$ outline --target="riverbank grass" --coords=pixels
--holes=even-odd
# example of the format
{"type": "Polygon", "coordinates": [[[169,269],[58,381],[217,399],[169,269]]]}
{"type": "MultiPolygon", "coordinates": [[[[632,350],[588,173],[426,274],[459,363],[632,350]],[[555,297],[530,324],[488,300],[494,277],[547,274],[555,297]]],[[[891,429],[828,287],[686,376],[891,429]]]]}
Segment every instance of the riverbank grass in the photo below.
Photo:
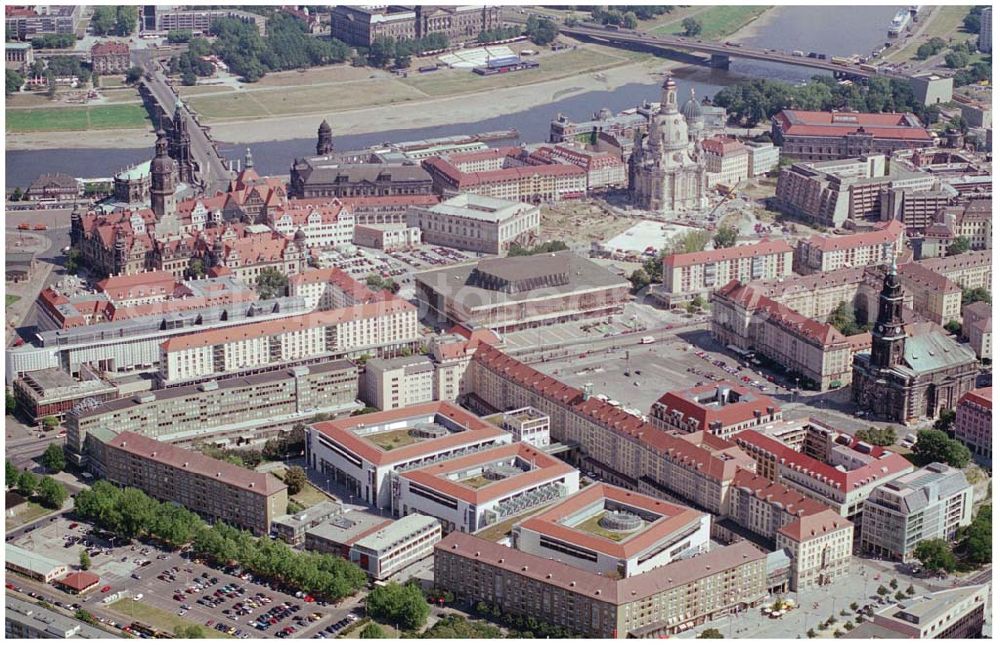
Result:
{"type": "MultiPolygon", "coordinates": [[[[722,38],[734,33],[757,18],[772,7],[769,6],[737,5],[713,7],[694,16],[702,25],[702,31],[698,37],[704,40],[714,40],[722,38]]],[[[682,34],[685,30],[680,21],[668,24],[654,30],[653,32],[662,35],[682,34]]]]}
{"type": "Polygon", "coordinates": [[[149,125],[148,114],[142,105],[125,104],[105,106],[6,110],[7,132],[81,131],[86,130],[129,129],[145,128],[149,125]]]}

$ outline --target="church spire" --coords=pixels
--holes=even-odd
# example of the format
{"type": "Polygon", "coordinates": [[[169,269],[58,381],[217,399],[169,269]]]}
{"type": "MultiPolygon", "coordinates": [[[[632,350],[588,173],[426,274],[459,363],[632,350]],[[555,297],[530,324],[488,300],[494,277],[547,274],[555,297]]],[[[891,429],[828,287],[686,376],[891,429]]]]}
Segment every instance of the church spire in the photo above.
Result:
{"type": "Polygon", "coordinates": [[[244,162],[244,166],[246,169],[250,169],[254,167],[254,163],[250,147],[248,146],[246,149],[245,159],[244,162]]]}

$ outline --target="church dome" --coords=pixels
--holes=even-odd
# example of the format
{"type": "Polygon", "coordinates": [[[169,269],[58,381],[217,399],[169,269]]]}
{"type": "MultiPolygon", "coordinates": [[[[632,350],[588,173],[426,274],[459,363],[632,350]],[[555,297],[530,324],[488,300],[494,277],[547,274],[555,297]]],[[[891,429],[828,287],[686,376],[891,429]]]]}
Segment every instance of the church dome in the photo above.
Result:
{"type": "Polygon", "coordinates": [[[306,233],[300,228],[294,233],[294,242],[304,242],[306,239],[306,233]]]}
{"type": "Polygon", "coordinates": [[[326,120],[323,120],[319,127],[318,131],[321,133],[331,133],[332,131],[331,127],[326,120]]]}
{"type": "Polygon", "coordinates": [[[703,111],[700,102],[695,97],[692,90],[692,96],[685,103],[682,109],[682,113],[686,120],[691,121],[698,119],[703,118],[703,111]]]}

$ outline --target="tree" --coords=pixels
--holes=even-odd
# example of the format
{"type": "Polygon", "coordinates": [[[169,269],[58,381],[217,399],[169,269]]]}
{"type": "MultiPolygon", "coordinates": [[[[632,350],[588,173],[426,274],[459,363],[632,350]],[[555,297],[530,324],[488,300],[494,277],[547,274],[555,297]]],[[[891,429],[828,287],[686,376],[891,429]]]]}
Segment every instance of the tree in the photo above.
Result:
{"type": "Polygon", "coordinates": [[[49,415],[50,416],[45,416],[42,420],[42,424],[46,430],[50,430],[58,426],[59,422],[57,417],[49,415]]]}
{"type": "Polygon", "coordinates": [[[629,280],[631,282],[633,293],[636,293],[650,284],[651,280],[648,274],[641,268],[637,269],[630,275],[629,280]]]}
{"type": "Polygon", "coordinates": [[[691,253],[703,251],[710,238],[710,232],[702,230],[693,230],[674,242],[671,252],[675,254],[684,253],[691,253]]]}
{"type": "Polygon", "coordinates": [[[944,61],[947,67],[953,69],[960,69],[966,67],[970,61],[968,53],[959,51],[953,51],[946,54],[944,58],[944,61]]]}
{"type": "Polygon", "coordinates": [[[886,595],[890,593],[890,591],[886,586],[882,585],[880,585],[877,590],[877,594],[881,596],[882,596],[886,595]]]}
{"type": "Polygon", "coordinates": [[[44,452],[41,457],[41,463],[49,471],[55,473],[61,472],[66,467],[66,461],[64,451],[62,447],[55,443],[51,443],[44,452]]]}
{"type": "Polygon", "coordinates": [[[896,578],[892,578],[889,583],[890,588],[894,590],[898,589],[898,581],[896,578]]]}
{"type": "Polygon", "coordinates": [[[51,509],[60,509],[69,495],[65,487],[50,476],[47,476],[43,478],[38,486],[38,492],[42,505],[51,509]]]}
{"type": "Polygon", "coordinates": [[[307,483],[308,479],[304,469],[298,466],[291,466],[286,472],[284,476],[284,481],[288,488],[289,494],[294,495],[300,492],[307,483]]]}
{"type": "Polygon", "coordinates": [[[727,225],[723,225],[717,232],[713,238],[714,243],[716,248],[729,248],[735,246],[739,231],[735,226],[727,225]]]}
{"type": "Polygon", "coordinates": [[[807,632],[807,637],[811,639],[816,638],[817,634],[817,633],[814,628],[810,628],[807,632]]]}
{"type": "Polygon", "coordinates": [[[846,336],[851,336],[862,332],[865,326],[858,324],[858,316],[857,312],[851,309],[846,302],[841,301],[828,318],[827,322],[833,326],[846,336]]]}
{"type": "Polygon", "coordinates": [[[48,79],[48,84],[46,92],[46,97],[51,100],[55,98],[57,93],[57,89],[55,79],[50,75],[48,79]]]}
{"type": "Polygon", "coordinates": [[[18,485],[18,478],[19,474],[16,467],[10,459],[5,459],[5,478],[6,488],[9,489],[18,485]]]}
{"type": "Polygon", "coordinates": [[[91,564],[91,560],[87,550],[84,548],[80,549],[79,556],[79,560],[80,568],[85,571],[90,569],[91,564]]]}
{"type": "Polygon", "coordinates": [[[959,236],[947,247],[946,254],[950,256],[958,255],[965,252],[969,251],[971,247],[971,242],[968,237],[963,236],[959,236]]]}
{"type": "Polygon", "coordinates": [[[708,628],[700,633],[697,638],[700,639],[720,639],[725,638],[721,631],[715,628],[708,628]]]}
{"type": "Polygon", "coordinates": [[[143,74],[143,68],[136,66],[131,66],[126,72],[125,77],[126,83],[131,85],[136,83],[142,78],[143,74]]]}
{"type": "Polygon", "coordinates": [[[912,596],[915,594],[915,590],[914,585],[910,584],[905,591],[906,595],[912,596]]]}
{"type": "Polygon", "coordinates": [[[369,616],[383,623],[397,625],[404,629],[413,630],[423,627],[430,612],[430,608],[420,588],[415,585],[402,585],[391,581],[388,585],[376,588],[369,594],[366,605],[369,616]]]}
{"type": "Polygon", "coordinates": [[[970,289],[963,289],[962,296],[962,302],[963,306],[976,302],[982,302],[991,303],[991,292],[982,286],[970,289]]]}
{"type": "Polygon", "coordinates": [[[558,34],[558,28],[554,22],[547,18],[539,18],[531,16],[527,19],[525,32],[530,39],[537,45],[545,45],[549,44],[555,40],[558,34]]]}
{"type": "Polygon", "coordinates": [[[700,21],[693,17],[687,17],[681,23],[684,30],[682,35],[689,37],[693,37],[702,33],[703,27],[700,21]]]}
{"type": "Polygon", "coordinates": [[[100,87],[100,73],[95,69],[92,74],[92,80],[91,78],[92,86],[96,89],[100,87]]]}
{"type": "Polygon", "coordinates": [[[181,79],[182,85],[187,86],[193,86],[197,84],[197,77],[193,70],[188,69],[181,73],[181,79]]]}
{"type": "Polygon", "coordinates": [[[36,491],[38,487],[38,477],[32,472],[28,470],[24,470],[18,475],[17,486],[17,491],[22,495],[26,497],[31,497],[36,491]]]}
{"type": "Polygon", "coordinates": [[[91,18],[91,29],[94,34],[98,36],[105,36],[114,32],[116,20],[116,12],[114,6],[97,6],[91,18]]]}
{"type": "Polygon", "coordinates": [[[194,639],[202,639],[206,638],[203,627],[195,624],[190,624],[188,625],[179,625],[175,627],[174,632],[175,637],[179,638],[194,639]]]}
{"type": "Polygon", "coordinates": [[[388,638],[388,636],[379,624],[370,621],[363,629],[360,634],[360,638],[365,639],[383,639],[388,638]]]}
{"type": "Polygon", "coordinates": [[[635,29],[638,25],[638,20],[636,15],[633,11],[629,11],[624,13],[622,17],[622,26],[628,29],[635,29]]]}
{"type": "Polygon", "coordinates": [[[19,186],[15,186],[11,194],[11,201],[20,201],[23,197],[23,191],[19,186]]]}
{"type": "Polygon", "coordinates": [[[6,391],[6,414],[13,416],[16,410],[16,399],[11,391],[8,388],[6,391]]]}
{"type": "Polygon", "coordinates": [[[256,281],[256,290],[261,299],[269,299],[281,296],[285,294],[288,284],[288,277],[275,267],[267,267],[258,274],[256,281]]]}
{"type": "Polygon", "coordinates": [[[100,622],[90,612],[81,608],[74,613],[74,617],[78,620],[85,623],[93,625],[96,625],[100,622]]]}
{"type": "Polygon", "coordinates": [[[193,34],[191,29],[174,29],[168,31],[167,37],[168,43],[172,44],[187,43],[191,41],[193,34]]]}
{"type": "Polygon", "coordinates": [[[991,505],[984,505],[978,511],[972,523],[967,527],[962,528],[959,533],[960,547],[966,558],[970,563],[978,566],[992,562],[992,520],[991,505]]]}
{"type": "Polygon", "coordinates": [[[925,569],[934,572],[938,571],[951,572],[957,568],[957,561],[946,540],[938,538],[918,542],[914,550],[914,557],[919,560],[925,569]]]}
{"type": "Polygon", "coordinates": [[[851,602],[849,606],[852,611],[858,611],[859,607],[858,603],[856,602],[851,602]]]}
{"type": "Polygon", "coordinates": [[[962,329],[962,324],[953,319],[948,321],[948,323],[944,325],[944,329],[950,333],[956,335],[960,333],[962,329]]]}
{"type": "Polygon", "coordinates": [[[204,263],[200,258],[194,258],[191,262],[189,266],[189,272],[191,276],[200,277],[206,274],[205,270],[204,263]]]}
{"type": "Polygon", "coordinates": [[[10,96],[19,91],[24,84],[24,77],[16,71],[11,69],[6,69],[6,78],[5,95],[10,96]]]}
{"type": "Polygon", "coordinates": [[[947,409],[941,412],[939,416],[935,421],[933,425],[933,429],[946,433],[950,433],[956,417],[956,411],[947,409]]]}
{"type": "Polygon", "coordinates": [[[971,454],[966,446],[962,442],[950,439],[946,433],[939,430],[919,430],[917,434],[918,439],[913,448],[913,454],[920,464],[924,464],[936,462],[943,462],[955,468],[964,468],[971,459],[971,454]]]}
{"type": "Polygon", "coordinates": [[[897,436],[895,429],[890,426],[886,426],[882,428],[871,427],[857,431],[855,435],[857,439],[878,446],[889,446],[895,443],[897,436]]]}
{"type": "Polygon", "coordinates": [[[982,7],[973,7],[967,15],[963,19],[963,27],[964,31],[978,35],[981,30],[981,17],[982,7]]]}

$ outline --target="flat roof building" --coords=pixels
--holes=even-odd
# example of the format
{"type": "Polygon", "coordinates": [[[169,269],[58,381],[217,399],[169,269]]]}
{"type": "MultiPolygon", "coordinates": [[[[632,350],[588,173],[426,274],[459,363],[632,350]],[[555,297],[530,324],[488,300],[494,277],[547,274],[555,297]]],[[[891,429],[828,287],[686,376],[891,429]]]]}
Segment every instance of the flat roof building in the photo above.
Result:
{"type": "Polygon", "coordinates": [[[323,501],[296,513],[283,515],[274,519],[271,524],[271,532],[287,543],[293,546],[301,545],[304,541],[306,531],[332,517],[343,513],[343,506],[337,502],[329,501],[323,501]]]}
{"type": "Polygon", "coordinates": [[[102,630],[50,608],[43,607],[33,602],[28,602],[7,594],[5,598],[5,639],[107,639],[120,638],[115,633],[102,630]]]}
{"type": "Polygon", "coordinates": [[[565,563],[596,574],[625,578],[646,572],[678,560],[692,557],[709,552],[710,515],[610,485],[594,483],[539,513],[515,525],[513,532],[513,546],[521,551],[565,563]]]}
{"type": "Polygon", "coordinates": [[[960,527],[970,524],[972,519],[973,488],[962,471],[940,463],[933,463],[875,488],[864,504],[861,531],[861,550],[879,557],[902,561],[912,560],[914,550],[920,541],[934,539],[953,540],[960,527]]]}
{"type": "Polygon", "coordinates": [[[397,520],[357,540],[350,548],[349,559],[363,569],[376,580],[383,580],[416,562],[432,555],[435,545],[442,537],[441,523],[435,518],[415,513],[397,520]]]}
{"type": "Polygon", "coordinates": [[[394,520],[376,514],[356,511],[352,511],[343,514],[331,516],[326,520],[306,530],[305,535],[305,549],[333,554],[348,559],[351,547],[359,540],[391,524],[394,520]]]}
{"type": "Polygon", "coordinates": [[[890,605],[877,611],[871,621],[865,621],[844,636],[850,639],[970,639],[982,638],[987,606],[990,601],[990,583],[981,585],[963,586],[957,588],[925,593],[890,605]]]}
{"type": "Polygon", "coordinates": [[[496,255],[505,255],[513,243],[528,245],[535,239],[540,230],[540,210],[538,205],[489,197],[468,193],[463,193],[429,207],[411,207],[407,217],[407,226],[420,228],[424,243],[444,246],[472,252],[496,255]]]}
{"type": "Polygon", "coordinates": [[[20,412],[35,423],[40,423],[46,417],[51,416],[61,420],[65,417],[66,413],[80,403],[86,401],[101,402],[114,399],[117,395],[117,387],[96,378],[77,380],[59,368],[48,368],[27,373],[13,382],[12,389],[20,412]]]}
{"type": "Polygon", "coordinates": [[[443,323],[466,324],[489,328],[501,332],[596,317],[605,317],[622,311],[629,296],[630,282],[601,266],[569,251],[523,257],[492,258],[419,273],[414,276],[417,298],[433,320],[443,323]]]}

